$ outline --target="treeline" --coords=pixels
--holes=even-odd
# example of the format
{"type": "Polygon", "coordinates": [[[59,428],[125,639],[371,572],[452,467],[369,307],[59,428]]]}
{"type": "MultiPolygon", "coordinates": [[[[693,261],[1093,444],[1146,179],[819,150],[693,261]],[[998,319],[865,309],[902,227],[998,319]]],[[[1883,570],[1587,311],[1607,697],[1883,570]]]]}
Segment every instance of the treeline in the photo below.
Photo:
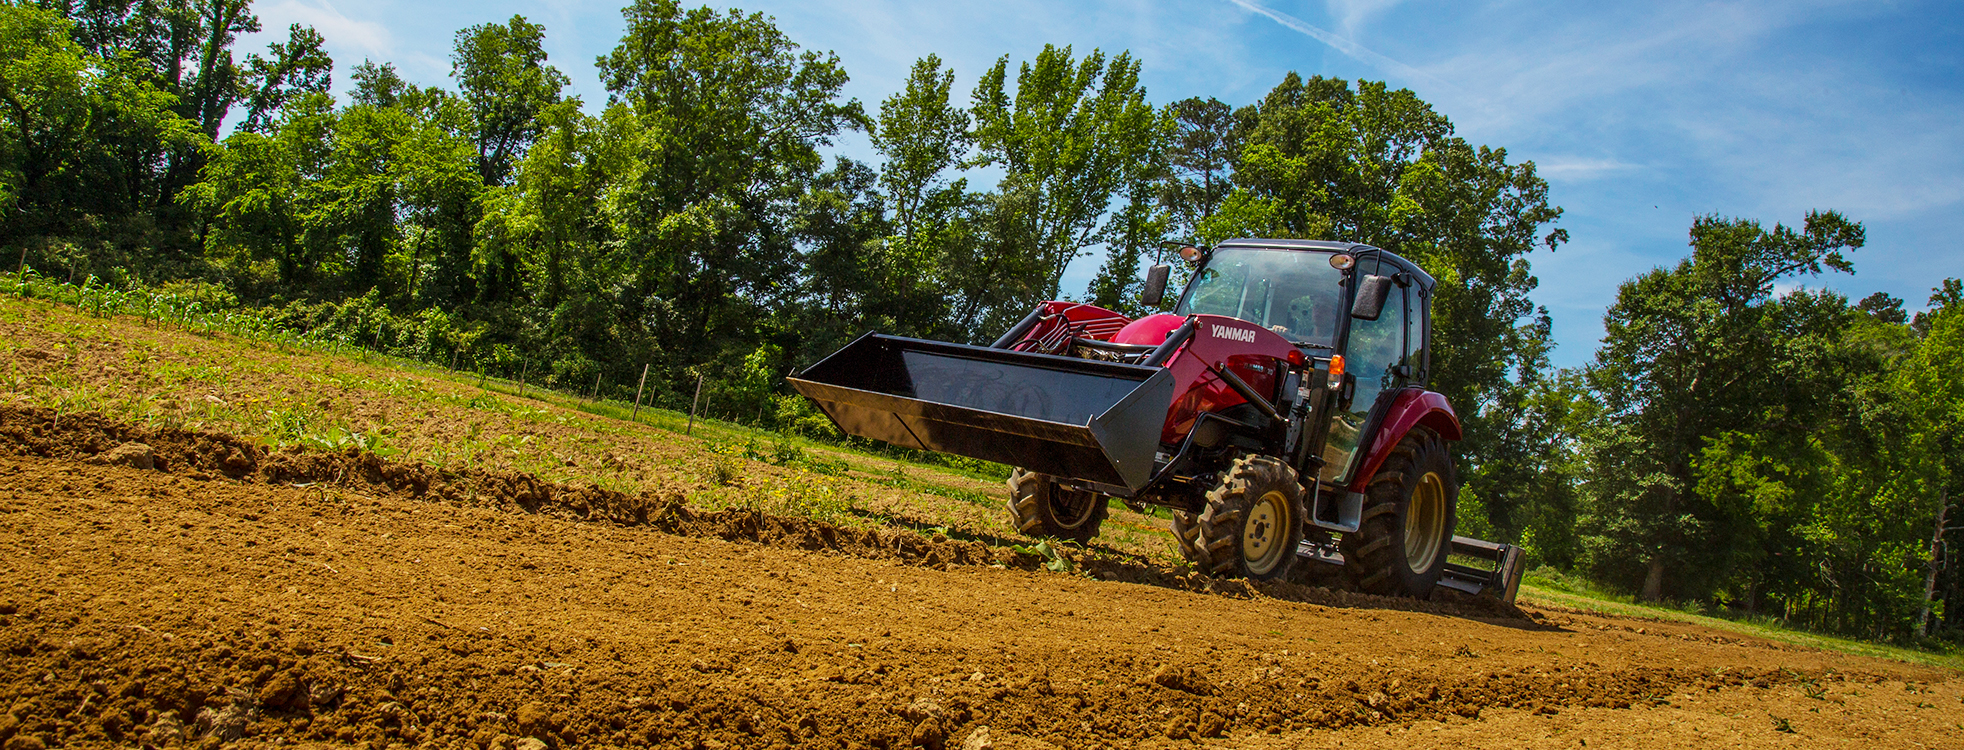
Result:
{"type": "Polygon", "coordinates": [[[1526,545],[1536,561],[1648,599],[1680,601],[1765,616],[1806,627],[1874,639],[1913,640],[1934,634],[1954,644],[1964,640],[1955,543],[1964,539],[1956,482],[1964,469],[1964,388],[1955,374],[1964,363],[1964,290],[1954,278],[1935,288],[1928,313],[1906,314],[1903,301],[1878,292],[1856,302],[1829,290],[1776,288],[1826,272],[1854,272],[1844,254],[1864,244],[1863,227],[1832,212],[1809,214],[1799,228],[1715,217],[1699,217],[1690,229],[1691,257],[1624,282],[1605,317],[1606,337],[1588,367],[1525,374],[1504,442],[1520,454],[1500,464],[1509,475],[1488,474],[1475,496],[1491,528],[1526,545]]]}
{"type": "MultiPolygon", "coordinates": [[[[1132,56],[1048,46],[1026,61],[997,60],[965,95],[936,56],[916,62],[902,89],[871,108],[841,95],[848,76],[835,56],[801,49],[765,16],[643,0],[625,9],[627,33],[595,67],[608,101],[581,103],[541,48],[546,29],[519,16],[456,33],[450,88],[409,85],[384,61],[357,64],[347,101],[332,96],[332,63],[314,30],[294,25],[284,40],[239,58],[235,37],[260,28],[246,0],[0,4],[0,247],[39,274],[124,287],[168,285],[215,306],[242,305],[293,330],[578,392],[630,393],[646,364],[656,401],[686,404],[700,378],[719,414],[775,426],[822,431],[824,422],[781,388],[782,375],[868,330],[963,341],[988,341],[1037,302],[1066,294],[1136,314],[1140,269],[1170,238],[1204,243],[1236,236],[1345,238],[1413,257],[1443,282],[1435,310],[1437,382],[1465,418],[1463,524],[1530,547],[1538,562],[1656,598],[1721,604],[1870,636],[1901,637],[1915,629],[1934,514],[1950,473],[1938,397],[1919,380],[1957,360],[1949,301],[1914,323],[1881,297],[1853,305],[1830,293],[1772,294],[1775,280],[1846,264],[1837,253],[1861,245],[1859,226],[1825,213],[1801,231],[1701,218],[1691,261],[1626,284],[1596,364],[1576,373],[1549,368],[1549,315],[1533,304],[1529,253],[1567,241],[1535,165],[1456,137],[1451,122],[1406,89],[1291,74],[1249,107],[1200,98],[1153,105],[1132,56]],[[872,164],[825,155],[837,136],[864,131],[879,156],[872,164]],[[1060,289],[1066,267],[1092,252],[1105,257],[1089,289],[1060,289]]],[[[1938,598],[1955,601],[1956,578],[1946,572],[1938,598]]]]}

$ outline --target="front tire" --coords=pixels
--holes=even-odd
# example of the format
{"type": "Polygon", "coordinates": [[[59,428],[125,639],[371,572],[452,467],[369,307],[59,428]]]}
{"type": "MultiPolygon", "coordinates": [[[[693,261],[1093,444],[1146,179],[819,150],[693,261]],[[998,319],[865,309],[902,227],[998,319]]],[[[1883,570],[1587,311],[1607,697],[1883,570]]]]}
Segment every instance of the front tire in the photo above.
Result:
{"type": "Polygon", "coordinates": [[[1026,536],[1057,538],[1087,544],[1098,535],[1101,524],[1108,514],[1106,498],[1093,492],[1060,486],[1047,475],[1016,468],[1007,482],[1010,492],[1008,507],[1012,527],[1026,536]]]}
{"type": "Polygon", "coordinates": [[[1198,514],[1176,510],[1171,528],[1185,558],[1202,571],[1215,576],[1252,578],[1264,580],[1285,578],[1297,558],[1304,516],[1301,488],[1295,471],[1283,462],[1269,456],[1246,456],[1236,461],[1219,484],[1206,495],[1206,504],[1198,514]]]}
{"type": "Polygon", "coordinates": [[[1440,579],[1448,557],[1455,522],[1458,487],[1450,455],[1436,432],[1417,426],[1401,440],[1367,484],[1365,505],[1359,530],[1344,536],[1340,543],[1346,569],[1360,590],[1374,594],[1428,599],[1440,579]]]}

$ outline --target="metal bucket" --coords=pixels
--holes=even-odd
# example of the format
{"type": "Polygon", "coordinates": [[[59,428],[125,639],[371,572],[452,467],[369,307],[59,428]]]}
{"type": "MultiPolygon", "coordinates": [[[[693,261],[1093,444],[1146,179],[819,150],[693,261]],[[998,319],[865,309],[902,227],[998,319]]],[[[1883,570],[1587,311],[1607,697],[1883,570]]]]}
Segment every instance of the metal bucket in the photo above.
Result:
{"type": "Polygon", "coordinates": [[[848,434],[903,446],[989,460],[1042,473],[1137,491],[1150,480],[1160,432],[1172,398],[1173,380],[1164,368],[1107,362],[873,334],[869,333],[788,380],[848,434]]]}

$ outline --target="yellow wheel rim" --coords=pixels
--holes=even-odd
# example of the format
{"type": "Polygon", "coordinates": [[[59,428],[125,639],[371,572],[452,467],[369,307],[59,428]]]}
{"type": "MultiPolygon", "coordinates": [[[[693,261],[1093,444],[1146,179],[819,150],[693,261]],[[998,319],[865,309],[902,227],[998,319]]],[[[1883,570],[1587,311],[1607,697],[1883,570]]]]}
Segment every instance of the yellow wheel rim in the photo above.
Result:
{"type": "Polygon", "coordinates": [[[1279,490],[1271,490],[1255,502],[1242,529],[1242,553],[1250,573],[1258,575],[1267,573],[1274,569],[1284,556],[1287,524],[1291,521],[1289,497],[1279,490]]]}
{"type": "Polygon", "coordinates": [[[1434,471],[1423,476],[1411,496],[1406,512],[1404,545],[1408,567],[1415,572],[1424,572],[1432,567],[1441,551],[1446,533],[1446,490],[1444,480],[1434,471]]]}

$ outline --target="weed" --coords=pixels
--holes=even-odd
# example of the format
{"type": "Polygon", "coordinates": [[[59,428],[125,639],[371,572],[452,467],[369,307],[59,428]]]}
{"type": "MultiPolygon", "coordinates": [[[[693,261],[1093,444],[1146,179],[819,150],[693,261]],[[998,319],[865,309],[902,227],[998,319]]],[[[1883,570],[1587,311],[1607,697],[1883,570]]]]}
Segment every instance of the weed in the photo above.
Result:
{"type": "Polygon", "coordinates": [[[1076,568],[1075,561],[1064,555],[1061,547],[1061,543],[1052,539],[1042,539],[1032,545],[1015,545],[1011,548],[1018,553],[1038,556],[1046,560],[1045,569],[1055,572],[1073,572],[1076,568]]]}
{"type": "Polygon", "coordinates": [[[835,525],[845,525],[857,519],[850,512],[855,498],[822,478],[799,471],[772,488],[773,511],[781,515],[803,517],[835,525]]]}
{"type": "Polygon", "coordinates": [[[369,433],[349,431],[340,427],[331,427],[322,432],[308,435],[303,438],[302,444],[326,451],[339,451],[353,449],[385,457],[396,455],[402,451],[388,444],[390,436],[384,432],[373,432],[369,433]]]}
{"type": "Polygon", "coordinates": [[[481,393],[471,397],[465,405],[470,408],[503,413],[511,413],[511,408],[505,401],[493,395],[486,393],[481,393]]]}
{"type": "Polygon", "coordinates": [[[1792,726],[1790,720],[1769,714],[1774,730],[1783,733],[1793,734],[1797,732],[1792,726]]]}
{"type": "Polygon", "coordinates": [[[707,477],[711,483],[720,486],[735,486],[741,482],[745,473],[744,469],[739,460],[729,456],[717,455],[712,458],[707,477]]]}

